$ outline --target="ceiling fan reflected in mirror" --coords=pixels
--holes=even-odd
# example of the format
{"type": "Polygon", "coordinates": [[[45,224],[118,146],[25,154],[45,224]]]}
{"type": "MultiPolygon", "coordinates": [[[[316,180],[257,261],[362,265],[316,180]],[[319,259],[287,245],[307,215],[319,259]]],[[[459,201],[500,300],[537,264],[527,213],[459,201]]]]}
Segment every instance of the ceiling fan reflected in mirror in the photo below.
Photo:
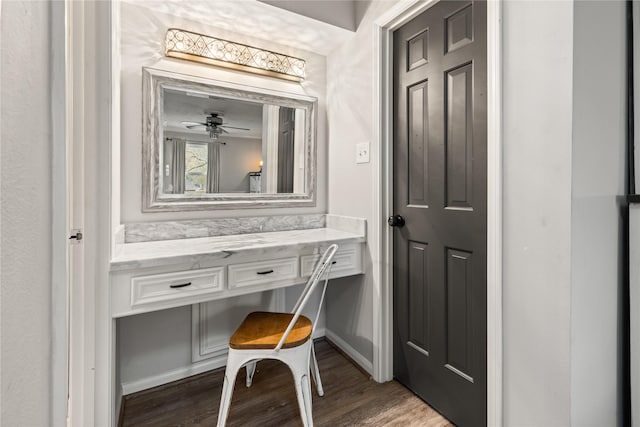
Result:
{"type": "Polygon", "coordinates": [[[202,129],[208,131],[210,139],[218,139],[218,137],[224,133],[230,133],[225,129],[231,129],[248,131],[251,129],[231,126],[225,124],[222,118],[223,114],[218,112],[212,112],[205,118],[205,122],[182,121],[181,123],[188,129],[202,129]]]}

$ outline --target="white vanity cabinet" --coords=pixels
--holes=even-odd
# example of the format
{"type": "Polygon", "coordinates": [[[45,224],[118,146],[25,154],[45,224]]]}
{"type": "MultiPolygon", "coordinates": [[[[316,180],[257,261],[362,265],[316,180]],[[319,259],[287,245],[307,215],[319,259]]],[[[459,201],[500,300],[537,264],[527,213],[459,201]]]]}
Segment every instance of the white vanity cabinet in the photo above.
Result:
{"type": "MultiPolygon", "coordinates": [[[[347,227],[348,220],[329,218],[327,222],[336,228],[321,228],[130,243],[116,245],[110,267],[110,312],[114,325],[111,350],[116,358],[116,403],[122,396],[224,366],[229,336],[248,310],[286,310],[287,296],[285,288],[305,283],[324,250],[335,242],[339,246],[331,272],[331,279],[363,273],[363,257],[366,238],[364,220],[357,222],[358,227],[347,227]],[[151,319],[164,325],[162,331],[151,319]],[[142,366],[144,374],[133,373],[142,366]],[[135,344],[139,340],[144,341],[146,347],[135,344]],[[171,323],[163,323],[166,314],[171,323]],[[150,335],[136,338],[136,333],[150,335]]],[[[290,297],[295,298],[296,290],[292,290],[290,297]]]]}
{"type": "Polygon", "coordinates": [[[112,262],[111,285],[111,313],[114,318],[237,296],[245,294],[283,288],[305,282],[324,250],[332,243],[338,243],[339,247],[332,266],[331,279],[363,273],[363,252],[364,236],[332,229],[311,229],[279,232],[168,241],[126,244],[112,262]]]}

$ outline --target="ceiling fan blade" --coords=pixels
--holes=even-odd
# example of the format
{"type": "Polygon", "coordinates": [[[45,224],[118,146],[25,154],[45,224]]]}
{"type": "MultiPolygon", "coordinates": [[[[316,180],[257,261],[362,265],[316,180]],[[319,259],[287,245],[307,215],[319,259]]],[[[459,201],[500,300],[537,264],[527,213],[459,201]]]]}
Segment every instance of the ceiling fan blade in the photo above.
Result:
{"type": "Polygon", "coordinates": [[[251,130],[247,128],[233,127],[235,126],[221,125],[218,127],[233,129],[249,131],[251,130]]]}
{"type": "Polygon", "coordinates": [[[199,127],[206,127],[206,123],[197,122],[187,121],[182,121],[181,124],[185,126],[185,127],[189,129],[193,129],[199,127]]]}

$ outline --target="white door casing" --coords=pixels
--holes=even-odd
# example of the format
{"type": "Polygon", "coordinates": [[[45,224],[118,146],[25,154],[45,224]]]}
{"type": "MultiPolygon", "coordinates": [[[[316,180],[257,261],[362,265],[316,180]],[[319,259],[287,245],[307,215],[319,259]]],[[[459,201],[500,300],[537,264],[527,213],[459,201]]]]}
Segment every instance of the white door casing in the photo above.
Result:
{"type": "Polygon", "coordinates": [[[115,423],[113,381],[115,348],[113,340],[114,323],[110,316],[108,271],[111,236],[109,171],[111,166],[110,148],[111,128],[111,68],[104,64],[110,64],[111,50],[111,11],[116,10],[115,2],[80,2],[68,0],[64,4],[67,24],[65,70],[65,85],[67,140],[67,188],[69,229],[82,230],[83,238],[80,243],[70,246],[69,257],[68,303],[69,387],[67,426],[111,426],[115,423]]]}
{"type": "MultiPolygon", "coordinates": [[[[66,102],[67,156],[66,173],[68,209],[67,216],[67,231],[70,235],[73,229],[84,231],[84,124],[83,116],[84,100],[84,4],[79,2],[65,1],[66,22],[68,22],[66,38],[66,64],[65,68],[66,102]]],[[[93,389],[93,379],[89,372],[93,353],[93,346],[87,340],[87,308],[84,293],[84,274],[85,246],[83,241],[69,242],[68,255],[68,281],[67,286],[68,310],[67,323],[69,344],[68,355],[69,370],[67,420],[67,425],[72,426],[93,423],[92,403],[93,389]]]]}

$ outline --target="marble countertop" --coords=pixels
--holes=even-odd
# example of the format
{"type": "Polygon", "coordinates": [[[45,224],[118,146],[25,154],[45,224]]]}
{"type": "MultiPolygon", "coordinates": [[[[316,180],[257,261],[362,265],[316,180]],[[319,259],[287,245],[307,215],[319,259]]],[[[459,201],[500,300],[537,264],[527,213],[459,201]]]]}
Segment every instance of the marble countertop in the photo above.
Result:
{"type": "Polygon", "coordinates": [[[320,243],[360,243],[366,241],[364,230],[360,232],[345,231],[333,228],[310,229],[268,232],[183,239],[117,244],[110,265],[111,271],[117,271],[159,266],[169,264],[175,264],[196,262],[203,259],[220,259],[227,258],[240,252],[258,255],[269,252],[302,248],[320,243]]]}

